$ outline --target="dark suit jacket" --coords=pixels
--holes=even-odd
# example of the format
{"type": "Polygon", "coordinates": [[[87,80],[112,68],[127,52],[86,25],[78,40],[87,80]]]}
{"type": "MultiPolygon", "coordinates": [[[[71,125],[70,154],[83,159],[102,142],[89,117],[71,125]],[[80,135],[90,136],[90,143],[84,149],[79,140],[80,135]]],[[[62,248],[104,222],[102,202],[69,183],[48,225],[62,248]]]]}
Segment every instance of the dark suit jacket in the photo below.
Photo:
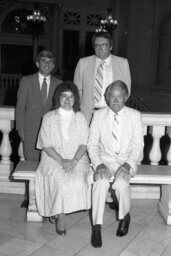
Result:
{"type": "Polygon", "coordinates": [[[50,110],[52,105],[52,99],[54,91],[57,85],[62,82],[62,81],[58,79],[53,76],[51,76],[50,80],[50,84],[48,97],[45,105],[43,105],[42,93],[41,92],[39,82],[38,73],[35,73],[35,74],[27,76],[22,77],[19,88],[17,97],[16,114],[16,129],[20,131],[23,130],[25,134],[24,141],[25,147],[27,144],[33,145],[33,151],[36,146],[37,137],[39,130],[42,118],[42,116],[50,110]]]}

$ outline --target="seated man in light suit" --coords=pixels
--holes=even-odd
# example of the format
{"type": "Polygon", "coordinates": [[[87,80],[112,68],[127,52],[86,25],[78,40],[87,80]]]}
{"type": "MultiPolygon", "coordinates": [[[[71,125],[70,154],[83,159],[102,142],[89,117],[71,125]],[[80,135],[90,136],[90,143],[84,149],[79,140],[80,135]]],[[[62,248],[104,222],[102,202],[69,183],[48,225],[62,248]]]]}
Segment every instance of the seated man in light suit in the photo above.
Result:
{"type": "Polygon", "coordinates": [[[117,80],[109,85],[106,90],[105,96],[108,107],[95,111],[90,128],[90,135],[88,145],[88,151],[94,170],[94,180],[92,192],[92,217],[93,225],[91,243],[93,247],[102,247],[101,226],[103,223],[103,216],[105,207],[105,203],[108,192],[111,190],[117,199],[119,208],[118,216],[119,218],[119,224],[116,235],[119,236],[123,236],[127,234],[130,222],[130,190],[129,183],[130,177],[136,174],[137,165],[143,149],[144,144],[143,139],[143,132],[140,112],[125,106],[125,104],[128,98],[128,90],[126,84],[119,80],[117,80]],[[111,183],[110,182],[113,177],[113,182],[111,183]],[[109,190],[110,184],[111,184],[110,190],[109,190]]]}

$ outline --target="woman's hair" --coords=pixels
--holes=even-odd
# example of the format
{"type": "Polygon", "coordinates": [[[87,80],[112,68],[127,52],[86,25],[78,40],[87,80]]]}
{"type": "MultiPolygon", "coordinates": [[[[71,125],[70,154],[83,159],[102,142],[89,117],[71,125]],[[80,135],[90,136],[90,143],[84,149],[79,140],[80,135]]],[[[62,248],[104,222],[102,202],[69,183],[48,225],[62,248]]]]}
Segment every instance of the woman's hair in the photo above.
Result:
{"type": "Polygon", "coordinates": [[[110,33],[102,31],[98,32],[97,32],[93,34],[92,38],[92,42],[93,48],[95,43],[96,38],[102,38],[100,37],[107,39],[111,48],[113,45],[112,38],[110,34],[110,33]]]}
{"type": "Polygon", "coordinates": [[[53,99],[52,110],[60,108],[60,97],[63,92],[65,92],[70,91],[74,96],[74,103],[73,108],[74,112],[76,112],[80,111],[80,101],[79,92],[77,87],[73,82],[69,81],[64,81],[58,85],[57,86],[55,90],[53,95],[53,99]]]}
{"type": "Polygon", "coordinates": [[[119,87],[124,93],[126,98],[130,97],[129,96],[128,88],[126,84],[122,81],[121,80],[117,80],[113,82],[106,88],[106,90],[104,95],[105,97],[105,101],[106,99],[107,104],[109,104],[110,95],[113,88],[114,87],[119,87]]]}

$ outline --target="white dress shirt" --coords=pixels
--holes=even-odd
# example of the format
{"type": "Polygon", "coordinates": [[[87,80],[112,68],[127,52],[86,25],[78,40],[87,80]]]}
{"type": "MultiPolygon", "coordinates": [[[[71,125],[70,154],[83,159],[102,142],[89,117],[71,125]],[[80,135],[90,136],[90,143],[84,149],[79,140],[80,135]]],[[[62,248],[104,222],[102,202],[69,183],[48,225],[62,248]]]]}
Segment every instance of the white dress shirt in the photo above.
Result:
{"type": "MultiPolygon", "coordinates": [[[[109,84],[112,83],[113,79],[112,66],[111,59],[111,55],[110,55],[103,61],[105,62],[103,66],[103,82],[102,95],[103,95],[101,99],[98,103],[95,103],[94,107],[97,108],[102,108],[106,106],[107,106],[104,96],[105,91],[109,84]]],[[[96,57],[96,61],[95,74],[96,74],[98,66],[99,66],[102,61],[101,59],[97,58],[96,57]]]]}

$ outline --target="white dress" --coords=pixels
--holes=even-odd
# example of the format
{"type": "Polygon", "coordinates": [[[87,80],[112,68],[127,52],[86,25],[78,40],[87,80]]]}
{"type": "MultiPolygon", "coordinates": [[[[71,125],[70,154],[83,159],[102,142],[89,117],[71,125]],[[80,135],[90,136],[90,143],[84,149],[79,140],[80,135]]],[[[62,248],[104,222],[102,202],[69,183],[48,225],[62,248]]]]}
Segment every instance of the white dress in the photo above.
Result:
{"type": "MultiPolygon", "coordinates": [[[[91,187],[92,175],[88,158],[86,154],[79,160],[76,167],[72,173],[66,173],[57,161],[48,156],[45,151],[42,151],[41,159],[36,174],[35,181],[36,199],[38,211],[41,216],[51,216],[62,213],[68,213],[81,210],[89,209],[91,204],[91,187]]],[[[86,119],[81,112],[74,113],[73,110],[67,132],[62,133],[61,127],[67,127],[59,110],[53,110],[45,115],[43,119],[41,128],[39,133],[37,146],[38,148],[49,147],[54,147],[57,152],[65,159],[72,159],[80,144],[87,145],[89,130],[86,119]]]]}

